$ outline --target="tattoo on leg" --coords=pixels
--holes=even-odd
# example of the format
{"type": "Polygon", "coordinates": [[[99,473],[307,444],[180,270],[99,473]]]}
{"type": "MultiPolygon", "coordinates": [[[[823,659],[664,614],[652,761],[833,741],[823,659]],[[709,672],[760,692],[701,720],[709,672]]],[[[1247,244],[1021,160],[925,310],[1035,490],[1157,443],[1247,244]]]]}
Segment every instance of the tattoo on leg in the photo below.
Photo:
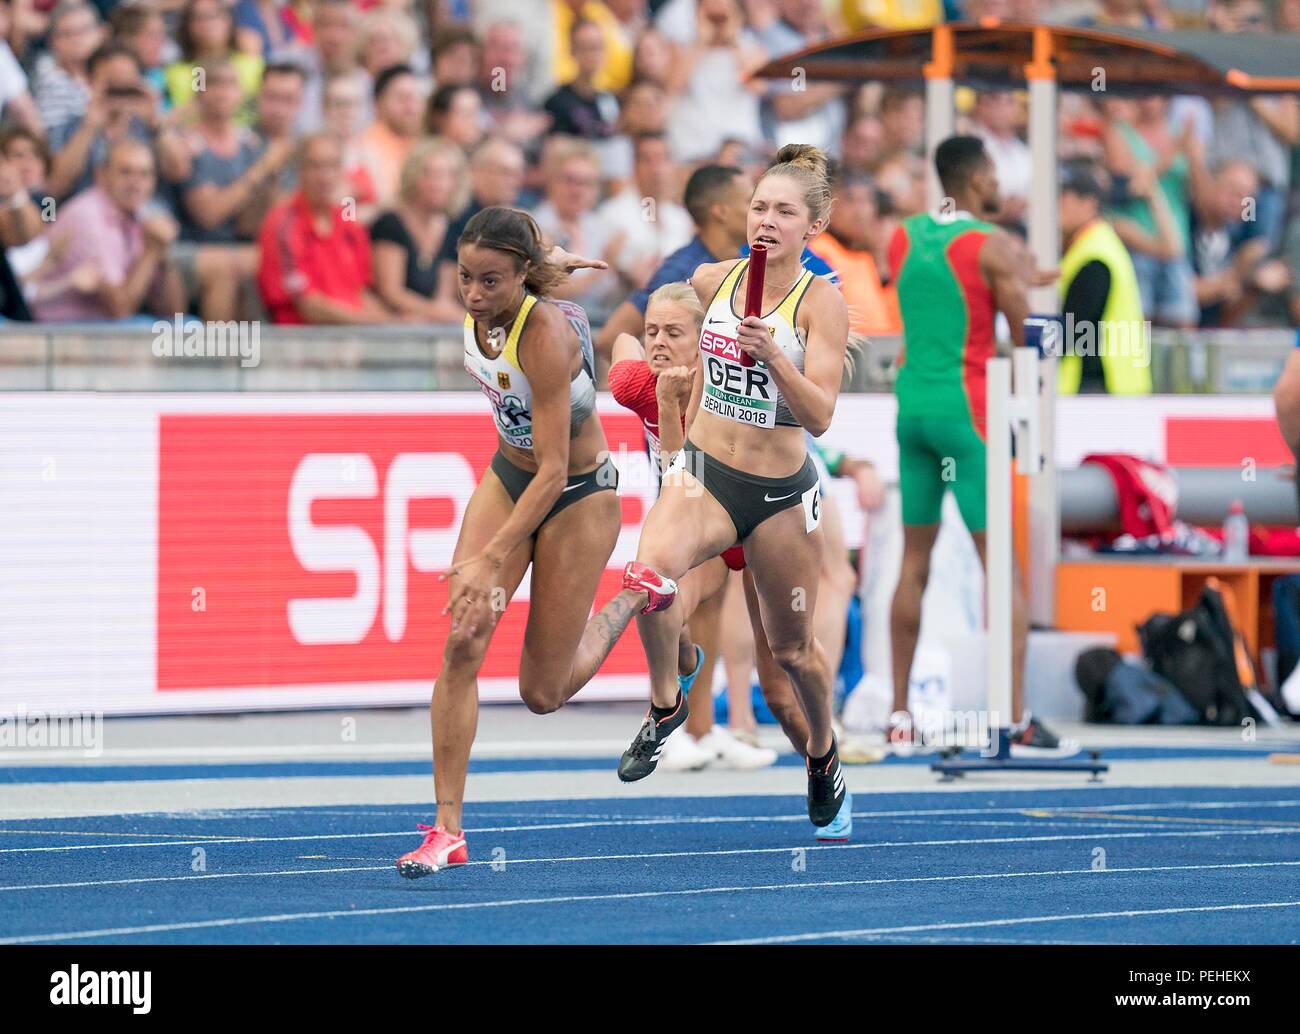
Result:
{"type": "Polygon", "coordinates": [[[437,800],[436,803],[437,806],[457,806],[460,802],[453,800],[437,800]]]}
{"type": "Polygon", "coordinates": [[[611,600],[594,619],[599,643],[603,649],[602,660],[609,652],[625,630],[640,606],[636,593],[627,593],[632,598],[626,598],[624,593],[620,593],[611,600]]]}
{"type": "Polygon", "coordinates": [[[624,590],[612,598],[588,623],[583,634],[579,657],[573,668],[582,686],[594,675],[611,651],[642,605],[638,600],[638,594],[629,590],[624,590]]]}

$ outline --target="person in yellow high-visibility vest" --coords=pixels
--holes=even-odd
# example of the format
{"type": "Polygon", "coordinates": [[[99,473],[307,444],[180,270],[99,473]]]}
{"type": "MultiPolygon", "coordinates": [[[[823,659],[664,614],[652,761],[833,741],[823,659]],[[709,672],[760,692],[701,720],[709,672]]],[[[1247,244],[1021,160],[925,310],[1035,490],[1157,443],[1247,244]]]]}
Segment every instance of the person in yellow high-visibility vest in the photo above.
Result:
{"type": "Polygon", "coordinates": [[[1065,333],[1056,354],[1060,355],[1058,389],[1061,394],[1104,393],[1123,395],[1151,394],[1151,339],[1144,317],[1137,276],[1126,246],[1100,212],[1106,189],[1101,173],[1091,162],[1077,161],[1067,164],[1060,185],[1059,210],[1062,235],[1066,245],[1060,268],[1059,286],[1065,333]]]}

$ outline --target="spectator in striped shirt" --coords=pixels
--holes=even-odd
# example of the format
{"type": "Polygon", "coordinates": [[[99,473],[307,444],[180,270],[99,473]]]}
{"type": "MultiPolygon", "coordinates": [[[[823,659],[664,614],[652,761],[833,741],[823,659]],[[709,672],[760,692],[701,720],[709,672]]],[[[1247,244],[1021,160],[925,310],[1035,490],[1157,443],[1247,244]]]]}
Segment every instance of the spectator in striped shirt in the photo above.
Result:
{"type": "Polygon", "coordinates": [[[58,5],[50,16],[49,44],[51,53],[40,55],[35,70],[33,94],[42,123],[49,128],[60,126],[83,115],[90,100],[89,59],[101,42],[103,34],[101,22],[94,8],[78,0],[69,0],[58,5]]]}

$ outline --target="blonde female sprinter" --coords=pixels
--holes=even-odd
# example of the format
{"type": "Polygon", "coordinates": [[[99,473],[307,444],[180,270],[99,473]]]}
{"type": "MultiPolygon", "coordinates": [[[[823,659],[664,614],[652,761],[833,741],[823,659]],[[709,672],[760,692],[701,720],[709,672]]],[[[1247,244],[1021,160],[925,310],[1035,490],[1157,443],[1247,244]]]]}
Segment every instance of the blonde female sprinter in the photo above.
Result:
{"type": "Polygon", "coordinates": [[[621,779],[640,779],[652,772],[666,737],[686,719],[676,678],[680,614],[674,610],[677,577],[740,542],[754,578],[762,624],[774,659],[790,678],[809,729],[806,750],[808,814],[818,828],[832,823],[847,798],[832,727],[832,674],[812,627],[822,555],[819,478],[806,446],[804,429],[819,437],[831,424],[843,374],[848,334],[847,308],[840,291],[801,266],[802,247],[826,225],[832,199],[825,154],[809,145],[787,145],[761,177],[750,202],[747,232],[750,245],[762,244],[769,252],[760,317],[740,317],[738,310],[747,287],[748,258],[701,265],[690,281],[707,312],[699,343],[702,375],[695,380],[688,416],[688,438],[665,472],[661,495],[648,516],[635,560],[625,570],[624,586],[643,606],[638,621],[651,678],[651,710],[619,765],[621,779]]]}

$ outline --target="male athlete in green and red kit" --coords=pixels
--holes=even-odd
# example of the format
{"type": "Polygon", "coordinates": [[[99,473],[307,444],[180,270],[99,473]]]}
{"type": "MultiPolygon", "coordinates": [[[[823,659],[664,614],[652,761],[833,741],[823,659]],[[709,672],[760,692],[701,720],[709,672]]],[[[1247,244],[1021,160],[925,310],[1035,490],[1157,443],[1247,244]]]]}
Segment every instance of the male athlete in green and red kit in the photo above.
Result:
{"type": "MultiPolygon", "coordinates": [[[[1019,239],[983,218],[1001,207],[994,165],[977,137],[951,136],[935,150],[936,167],[945,198],[938,213],[921,213],[903,221],[889,245],[889,263],[897,289],[904,329],[904,342],[896,380],[899,475],[904,531],[904,557],[891,611],[894,708],[888,740],[901,746],[913,743],[912,723],[907,709],[910,671],[920,628],[922,603],[945,490],[951,486],[962,518],[984,563],[986,515],[986,361],[998,352],[994,326],[998,310],[1006,315],[1014,344],[1023,345],[1023,324],[1028,311],[1026,284],[1045,282],[1045,275],[1034,273],[1027,251],[1019,239]]],[[[1068,750],[1043,725],[1023,712],[1023,666],[1028,627],[1025,601],[1018,572],[1013,579],[1013,749],[1068,750]]]]}

